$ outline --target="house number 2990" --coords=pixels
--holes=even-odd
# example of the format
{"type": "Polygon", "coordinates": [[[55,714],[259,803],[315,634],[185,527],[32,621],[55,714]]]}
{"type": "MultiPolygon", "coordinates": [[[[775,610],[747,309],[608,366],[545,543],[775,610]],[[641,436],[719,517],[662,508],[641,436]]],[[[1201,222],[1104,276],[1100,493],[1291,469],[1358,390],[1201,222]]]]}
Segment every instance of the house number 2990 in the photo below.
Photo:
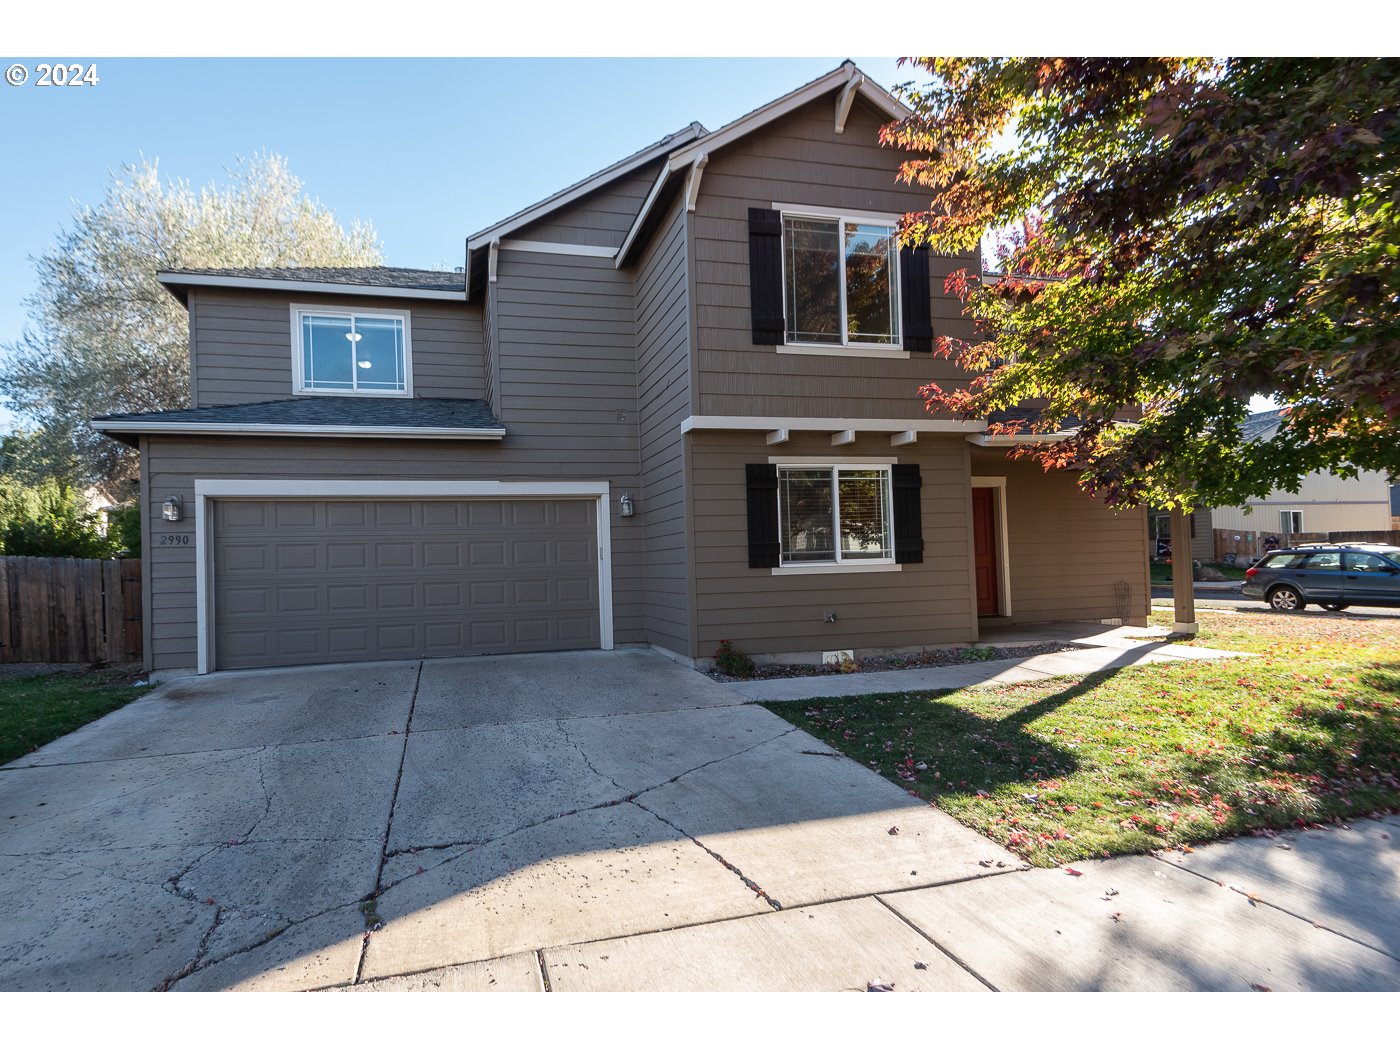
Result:
{"type": "Polygon", "coordinates": [[[191,542],[191,538],[189,534],[162,534],[159,538],[158,546],[188,546],[191,542]]]}

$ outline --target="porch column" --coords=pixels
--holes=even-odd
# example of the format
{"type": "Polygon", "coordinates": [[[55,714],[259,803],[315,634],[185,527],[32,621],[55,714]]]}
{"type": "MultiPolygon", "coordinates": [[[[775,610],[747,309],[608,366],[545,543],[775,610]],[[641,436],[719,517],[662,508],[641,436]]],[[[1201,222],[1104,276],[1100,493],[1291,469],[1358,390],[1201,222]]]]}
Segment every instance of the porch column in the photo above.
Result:
{"type": "Polygon", "coordinates": [[[1192,635],[1198,634],[1194,602],[1193,579],[1193,561],[1190,537],[1190,514],[1179,508],[1173,510],[1171,516],[1171,537],[1174,614],[1174,633],[1192,635]]]}

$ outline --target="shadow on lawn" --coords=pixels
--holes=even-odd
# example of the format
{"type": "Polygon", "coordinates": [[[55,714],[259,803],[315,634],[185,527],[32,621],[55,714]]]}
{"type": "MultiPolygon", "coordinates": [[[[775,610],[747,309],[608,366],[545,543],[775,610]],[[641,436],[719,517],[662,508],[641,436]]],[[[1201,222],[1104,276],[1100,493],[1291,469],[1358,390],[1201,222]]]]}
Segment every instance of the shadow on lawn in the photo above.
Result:
{"type": "MultiPolygon", "coordinates": [[[[931,800],[947,795],[992,790],[1005,786],[1073,774],[1081,764],[1072,749],[1041,741],[1027,731],[1031,724],[1102,684],[1120,671],[1121,667],[1099,672],[998,719],[984,718],[944,698],[949,695],[903,694],[875,701],[871,717],[882,723],[892,746],[889,750],[897,769],[902,767],[917,779],[908,782],[931,800]],[[916,771],[908,767],[907,752],[929,767],[927,771],[916,771]]],[[[816,724],[833,736],[833,742],[850,750],[851,739],[837,739],[843,731],[837,723],[819,718],[816,724]]]]}

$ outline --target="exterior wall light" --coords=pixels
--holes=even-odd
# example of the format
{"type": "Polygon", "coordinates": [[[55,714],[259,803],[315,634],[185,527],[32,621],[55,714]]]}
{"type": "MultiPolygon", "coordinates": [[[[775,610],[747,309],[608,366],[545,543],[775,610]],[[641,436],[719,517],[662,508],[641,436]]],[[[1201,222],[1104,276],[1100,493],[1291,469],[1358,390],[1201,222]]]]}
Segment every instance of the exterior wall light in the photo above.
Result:
{"type": "Polygon", "coordinates": [[[629,493],[623,493],[620,497],[620,516],[625,518],[634,516],[635,511],[633,496],[629,493]]]}
{"type": "Polygon", "coordinates": [[[167,521],[177,522],[183,519],[183,506],[182,497],[178,495],[169,496],[163,503],[162,510],[162,518],[167,521]]]}

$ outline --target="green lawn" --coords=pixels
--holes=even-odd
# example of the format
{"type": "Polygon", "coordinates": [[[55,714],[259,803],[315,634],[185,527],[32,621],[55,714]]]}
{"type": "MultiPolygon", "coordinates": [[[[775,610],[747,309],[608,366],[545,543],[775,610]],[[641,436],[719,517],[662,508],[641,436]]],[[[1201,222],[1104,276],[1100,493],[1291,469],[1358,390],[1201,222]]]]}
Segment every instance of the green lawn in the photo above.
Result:
{"type": "MultiPolygon", "coordinates": [[[[1279,828],[1400,806],[1400,619],[1364,620],[1349,617],[1201,612],[1198,644],[1259,654],[1251,658],[1158,665],[1071,679],[939,693],[907,693],[766,706],[1038,865],[1196,842],[1262,828],[1279,828]]],[[[1153,620],[1170,626],[1170,613],[1163,611],[1153,620]]]]}
{"type": "Polygon", "coordinates": [[[131,686],[129,673],[109,672],[59,673],[0,682],[0,764],[14,760],[122,706],[148,691],[151,686],[131,686]]]}

